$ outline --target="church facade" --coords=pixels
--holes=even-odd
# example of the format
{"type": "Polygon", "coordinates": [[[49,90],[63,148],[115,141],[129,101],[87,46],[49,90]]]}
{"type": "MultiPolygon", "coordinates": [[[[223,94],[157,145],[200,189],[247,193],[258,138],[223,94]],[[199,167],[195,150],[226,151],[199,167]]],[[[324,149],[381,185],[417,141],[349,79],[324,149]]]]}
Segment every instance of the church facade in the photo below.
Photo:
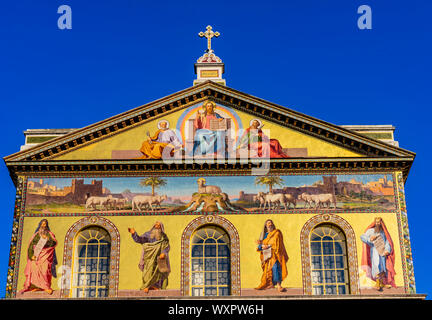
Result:
{"type": "Polygon", "coordinates": [[[337,126],[228,87],[222,77],[224,65],[211,48],[211,38],[218,35],[208,27],[206,33],[199,34],[208,38],[208,49],[195,65],[197,77],[192,87],[83,128],[67,130],[30,130],[26,132],[26,144],[21,151],[4,158],[16,188],[16,198],[6,293],[7,298],[70,298],[211,296],[268,296],[363,295],[387,297],[393,295],[409,297],[416,295],[404,186],[416,153],[398,147],[391,126],[337,126]]]}

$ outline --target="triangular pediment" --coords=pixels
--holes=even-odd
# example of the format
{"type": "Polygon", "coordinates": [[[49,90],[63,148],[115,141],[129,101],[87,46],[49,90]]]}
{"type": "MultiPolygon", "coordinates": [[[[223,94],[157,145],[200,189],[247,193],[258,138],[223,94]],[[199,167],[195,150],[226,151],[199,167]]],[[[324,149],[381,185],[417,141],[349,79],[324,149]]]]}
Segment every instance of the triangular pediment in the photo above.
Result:
{"type": "MultiPolygon", "coordinates": [[[[174,138],[184,147],[188,142],[191,149],[200,139],[196,138],[198,129],[229,132],[228,138],[235,148],[241,143],[248,143],[250,148],[259,146],[258,140],[253,140],[248,132],[255,119],[259,125],[258,132],[269,138],[271,157],[283,159],[296,158],[401,158],[413,159],[415,154],[411,152],[376,140],[346,129],[215,83],[210,81],[192,87],[155,101],[38,145],[30,149],[16,153],[4,158],[6,162],[28,161],[115,160],[157,160],[157,150],[153,153],[147,150],[146,141],[151,138],[150,144],[158,142],[158,136],[161,132],[161,122],[167,122],[170,130],[174,131],[174,138]],[[214,120],[210,117],[205,118],[206,126],[197,127],[197,119],[201,114],[203,102],[209,100],[214,102],[216,107],[213,111],[218,122],[210,128],[209,123],[214,120]]],[[[201,138],[208,139],[204,132],[201,138]]]]}
{"type": "MultiPolygon", "coordinates": [[[[217,145],[213,147],[212,145],[200,146],[200,138],[207,142],[218,137],[213,130],[206,129],[209,125],[198,124],[204,100],[191,105],[175,112],[163,115],[159,118],[130,128],[124,131],[86,145],[79,148],[52,158],[56,160],[101,160],[162,159],[163,147],[169,140],[172,144],[183,148],[183,156],[192,155],[197,156],[215,154],[211,151],[219,149],[217,145]],[[161,131],[161,123],[166,123],[168,128],[161,131]],[[209,130],[199,135],[199,128],[209,130]]],[[[249,113],[237,110],[222,103],[215,103],[214,115],[218,128],[216,132],[221,133],[226,141],[225,149],[228,149],[228,142],[233,149],[238,149],[242,146],[254,147],[259,148],[262,139],[268,136],[269,148],[269,154],[271,158],[299,158],[348,157],[361,157],[362,155],[342,147],[323,140],[283,126],[274,122],[249,113]],[[251,136],[253,131],[249,128],[254,125],[259,127],[256,130],[256,138],[251,136]]],[[[228,156],[228,151],[223,154],[228,156]]]]}

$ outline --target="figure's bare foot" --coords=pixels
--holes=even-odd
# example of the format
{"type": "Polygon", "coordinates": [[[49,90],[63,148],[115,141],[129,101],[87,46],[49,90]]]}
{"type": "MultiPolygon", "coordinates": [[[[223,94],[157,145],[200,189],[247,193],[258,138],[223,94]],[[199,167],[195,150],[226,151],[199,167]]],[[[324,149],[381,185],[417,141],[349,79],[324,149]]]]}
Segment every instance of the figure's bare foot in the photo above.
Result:
{"type": "Polygon", "coordinates": [[[284,289],[281,285],[281,283],[277,283],[276,286],[279,293],[285,292],[285,287],[284,289]]]}
{"type": "Polygon", "coordinates": [[[254,288],[256,290],[265,290],[270,289],[275,287],[272,285],[268,285],[266,286],[262,286],[254,288]]]}
{"type": "Polygon", "coordinates": [[[52,289],[45,289],[44,291],[48,293],[50,296],[53,292],[53,290],[52,289]]]}
{"type": "Polygon", "coordinates": [[[146,288],[142,289],[143,292],[147,294],[149,292],[149,288],[146,288]]]}

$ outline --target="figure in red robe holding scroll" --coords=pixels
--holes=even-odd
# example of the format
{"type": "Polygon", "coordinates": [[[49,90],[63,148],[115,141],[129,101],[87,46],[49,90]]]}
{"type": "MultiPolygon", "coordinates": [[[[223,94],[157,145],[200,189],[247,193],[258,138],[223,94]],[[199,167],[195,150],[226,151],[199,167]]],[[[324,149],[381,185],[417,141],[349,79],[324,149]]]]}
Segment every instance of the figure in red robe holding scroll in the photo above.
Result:
{"type": "Polygon", "coordinates": [[[369,225],[364,234],[359,237],[363,243],[362,258],[361,268],[365,271],[367,276],[376,282],[376,289],[382,291],[384,287],[390,288],[392,287],[396,287],[394,279],[395,274],[396,274],[394,269],[395,255],[393,243],[392,239],[381,217],[377,217],[371,225],[369,225]]]}
{"type": "Polygon", "coordinates": [[[31,238],[27,252],[28,256],[25,272],[26,279],[24,284],[24,288],[20,291],[22,293],[28,291],[44,291],[50,294],[54,293],[51,287],[51,280],[53,276],[56,277],[56,270],[57,260],[55,250],[57,243],[56,237],[50,230],[47,219],[40,220],[40,222],[35,232],[31,238]]]}

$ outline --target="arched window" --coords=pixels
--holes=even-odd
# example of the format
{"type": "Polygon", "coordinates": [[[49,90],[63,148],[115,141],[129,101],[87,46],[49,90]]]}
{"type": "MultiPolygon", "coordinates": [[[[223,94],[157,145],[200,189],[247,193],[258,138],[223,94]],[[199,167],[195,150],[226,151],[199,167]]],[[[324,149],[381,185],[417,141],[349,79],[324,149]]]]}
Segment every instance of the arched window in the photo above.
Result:
{"type": "Polygon", "coordinates": [[[312,285],[312,292],[314,295],[345,294],[350,294],[349,274],[347,258],[347,251],[346,238],[343,232],[337,227],[331,224],[320,224],[311,231],[310,238],[310,257],[312,285]]]}
{"type": "Polygon", "coordinates": [[[211,225],[205,225],[193,233],[191,240],[191,260],[190,264],[191,284],[191,289],[190,294],[193,296],[223,296],[230,295],[230,289],[231,285],[230,276],[230,240],[226,231],[221,228],[211,225]]]}
{"type": "Polygon", "coordinates": [[[72,297],[98,298],[100,297],[108,297],[109,285],[110,257],[111,247],[111,238],[108,232],[103,228],[96,226],[91,226],[81,230],[77,235],[74,242],[74,249],[72,271],[72,281],[71,292],[72,297]]]}

